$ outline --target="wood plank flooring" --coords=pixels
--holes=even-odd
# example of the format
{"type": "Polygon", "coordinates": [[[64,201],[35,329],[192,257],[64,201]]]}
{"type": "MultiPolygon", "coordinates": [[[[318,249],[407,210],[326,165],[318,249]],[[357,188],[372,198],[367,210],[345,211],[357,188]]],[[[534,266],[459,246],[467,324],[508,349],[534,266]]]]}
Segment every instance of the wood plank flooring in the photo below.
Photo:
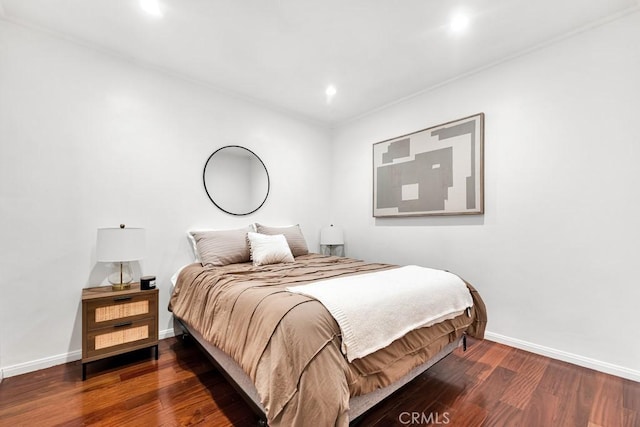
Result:
{"type": "MultiPolygon", "coordinates": [[[[640,384],[487,341],[471,341],[467,353],[459,349],[368,413],[357,423],[361,426],[425,425],[476,426],[531,426],[640,427],[640,384]]],[[[87,381],[81,381],[81,367],[79,361],[19,376],[7,378],[0,384],[0,426],[82,426],[89,425],[112,426],[255,426],[256,419],[242,399],[213,367],[195,345],[172,338],[160,341],[160,358],[156,362],[148,349],[87,365],[87,381]]]]}

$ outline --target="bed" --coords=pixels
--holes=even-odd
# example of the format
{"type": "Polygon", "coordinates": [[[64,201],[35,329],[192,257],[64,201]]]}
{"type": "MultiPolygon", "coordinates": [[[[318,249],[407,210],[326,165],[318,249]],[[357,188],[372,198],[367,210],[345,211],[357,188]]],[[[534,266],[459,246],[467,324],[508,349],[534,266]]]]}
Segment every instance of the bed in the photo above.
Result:
{"type": "Polygon", "coordinates": [[[285,246],[289,246],[290,254],[282,262],[272,255],[268,263],[256,263],[260,245],[249,245],[249,256],[254,262],[247,262],[245,253],[240,257],[229,256],[224,261],[207,259],[207,254],[226,252],[231,245],[227,236],[211,240],[212,234],[200,233],[200,254],[203,258],[183,269],[178,276],[169,304],[179,334],[181,330],[193,337],[259,416],[270,425],[346,425],[461,345],[468,335],[479,339],[483,338],[486,321],[486,311],[483,301],[472,285],[463,282],[473,304],[456,315],[426,327],[414,329],[384,347],[360,357],[351,357],[345,350],[346,335],[342,331],[342,326],[319,300],[306,294],[306,286],[324,284],[336,280],[358,278],[366,283],[368,276],[400,270],[397,266],[309,253],[294,239],[302,234],[287,236],[286,230],[263,230],[269,232],[274,236],[283,231],[285,246]]]}

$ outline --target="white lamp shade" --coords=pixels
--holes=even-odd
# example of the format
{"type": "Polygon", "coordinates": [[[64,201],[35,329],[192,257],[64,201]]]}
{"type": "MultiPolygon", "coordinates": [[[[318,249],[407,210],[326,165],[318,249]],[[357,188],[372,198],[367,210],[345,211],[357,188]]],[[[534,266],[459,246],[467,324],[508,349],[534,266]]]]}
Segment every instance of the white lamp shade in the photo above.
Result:
{"type": "Polygon", "coordinates": [[[102,228],[98,229],[96,250],[98,262],[124,262],[142,259],[144,257],[145,245],[145,230],[141,228],[117,228],[102,228]]]}
{"type": "Polygon", "coordinates": [[[323,245],[340,245],[344,244],[343,232],[341,228],[332,225],[328,227],[324,227],[321,229],[320,244],[323,245]]]}

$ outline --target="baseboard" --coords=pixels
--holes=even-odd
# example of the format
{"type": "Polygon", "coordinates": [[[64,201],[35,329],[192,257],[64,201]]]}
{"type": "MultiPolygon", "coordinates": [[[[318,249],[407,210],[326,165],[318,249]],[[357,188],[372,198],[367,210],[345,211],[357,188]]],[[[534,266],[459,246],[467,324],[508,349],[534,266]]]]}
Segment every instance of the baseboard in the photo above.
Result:
{"type": "Polygon", "coordinates": [[[81,350],[77,350],[71,352],[60,354],[36,360],[4,367],[2,369],[6,378],[39,370],[81,359],[82,354],[81,350]]]}
{"type": "MultiPolygon", "coordinates": [[[[45,358],[0,368],[0,382],[4,376],[6,378],[48,368],[54,366],[79,360],[82,358],[82,354],[81,350],[77,350],[45,358]]],[[[173,329],[166,329],[168,330],[159,331],[159,339],[163,339],[173,337],[174,333],[173,329]]]]}
{"type": "Polygon", "coordinates": [[[173,328],[169,329],[168,329],[161,331],[159,331],[159,339],[161,340],[167,338],[169,338],[175,336],[173,328]]]}
{"type": "Polygon", "coordinates": [[[584,367],[638,382],[640,382],[640,371],[635,370],[605,362],[581,356],[560,350],[555,349],[494,333],[486,331],[485,336],[486,339],[530,352],[584,367]]]}

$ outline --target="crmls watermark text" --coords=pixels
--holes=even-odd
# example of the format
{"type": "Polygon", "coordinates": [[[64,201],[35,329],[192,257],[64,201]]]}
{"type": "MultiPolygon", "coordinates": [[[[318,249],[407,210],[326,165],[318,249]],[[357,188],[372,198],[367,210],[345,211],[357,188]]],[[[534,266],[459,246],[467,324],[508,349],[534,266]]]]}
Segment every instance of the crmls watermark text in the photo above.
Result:
{"type": "Polygon", "coordinates": [[[432,412],[428,413],[422,412],[417,412],[401,412],[398,418],[399,422],[404,425],[425,425],[429,424],[434,425],[445,425],[450,423],[450,416],[449,412],[437,413],[439,412],[432,412]]]}

